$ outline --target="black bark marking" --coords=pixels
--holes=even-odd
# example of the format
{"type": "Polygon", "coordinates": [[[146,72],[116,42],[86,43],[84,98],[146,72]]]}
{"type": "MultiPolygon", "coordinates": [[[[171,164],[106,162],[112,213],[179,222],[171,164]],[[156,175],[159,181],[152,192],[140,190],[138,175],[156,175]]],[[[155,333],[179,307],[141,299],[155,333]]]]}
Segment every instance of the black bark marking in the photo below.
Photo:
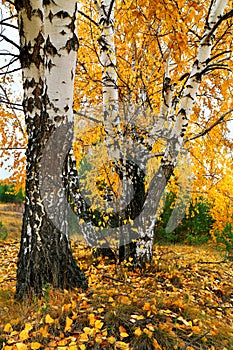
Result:
{"type": "Polygon", "coordinates": [[[42,104],[41,97],[43,93],[43,88],[37,84],[35,88],[32,93],[35,97],[35,105],[40,111],[42,108],[42,104]]]}
{"type": "Polygon", "coordinates": [[[25,109],[29,111],[31,114],[34,108],[34,99],[33,97],[29,97],[29,98],[25,100],[25,109]]]}
{"type": "Polygon", "coordinates": [[[38,69],[41,63],[43,64],[43,60],[41,56],[40,50],[41,48],[41,44],[45,43],[44,42],[44,38],[43,35],[40,31],[37,37],[36,39],[35,37],[35,43],[32,55],[29,54],[29,58],[31,55],[31,62],[35,63],[35,64],[38,69]]]}
{"type": "Polygon", "coordinates": [[[56,48],[52,43],[49,36],[48,37],[45,44],[45,50],[49,55],[54,56],[58,53],[56,48]]]}
{"type": "Polygon", "coordinates": [[[49,70],[50,72],[51,70],[54,65],[52,62],[51,58],[47,64],[47,66],[49,70]]]}
{"type": "Polygon", "coordinates": [[[56,116],[55,118],[54,116],[54,121],[57,123],[59,123],[63,121],[64,120],[64,116],[56,116]]]}
{"type": "Polygon", "coordinates": [[[48,17],[51,23],[52,23],[53,18],[54,16],[51,10],[50,9],[49,16],[48,17]]]}
{"type": "Polygon", "coordinates": [[[54,16],[58,16],[56,17],[63,19],[70,17],[69,13],[65,11],[61,11],[57,12],[54,16]]]}
{"type": "Polygon", "coordinates": [[[71,50],[76,51],[78,50],[78,47],[79,45],[77,36],[74,34],[72,38],[67,41],[65,47],[67,50],[69,54],[71,50]]]}
{"type": "Polygon", "coordinates": [[[42,9],[38,9],[37,12],[42,22],[44,20],[43,16],[43,12],[40,10],[42,9]]]}
{"type": "Polygon", "coordinates": [[[24,8],[25,8],[27,15],[28,19],[31,20],[32,14],[32,7],[30,1],[31,0],[16,0],[15,3],[15,7],[17,11],[19,11],[23,9],[24,8]]]}

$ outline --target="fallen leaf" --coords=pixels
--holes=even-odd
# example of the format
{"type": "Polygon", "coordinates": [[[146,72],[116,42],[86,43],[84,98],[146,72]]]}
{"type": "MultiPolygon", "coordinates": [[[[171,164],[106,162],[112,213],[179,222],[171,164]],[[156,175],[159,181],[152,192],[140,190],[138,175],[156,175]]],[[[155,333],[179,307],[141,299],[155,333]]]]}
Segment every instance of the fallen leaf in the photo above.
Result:
{"type": "Polygon", "coordinates": [[[49,324],[53,324],[54,322],[54,320],[48,313],[45,318],[45,323],[49,324]]]}
{"type": "Polygon", "coordinates": [[[13,331],[13,329],[10,323],[7,323],[5,326],[3,331],[9,333],[13,331]]]}
{"type": "Polygon", "coordinates": [[[26,344],[22,343],[16,343],[17,350],[27,350],[28,349],[26,344]]]}
{"type": "Polygon", "coordinates": [[[66,325],[64,331],[66,332],[70,330],[71,328],[71,326],[73,322],[74,321],[67,316],[66,319],[66,325]]]}
{"type": "Polygon", "coordinates": [[[31,350],[35,350],[39,349],[42,345],[40,343],[36,342],[33,342],[29,345],[31,346],[31,350]]]}

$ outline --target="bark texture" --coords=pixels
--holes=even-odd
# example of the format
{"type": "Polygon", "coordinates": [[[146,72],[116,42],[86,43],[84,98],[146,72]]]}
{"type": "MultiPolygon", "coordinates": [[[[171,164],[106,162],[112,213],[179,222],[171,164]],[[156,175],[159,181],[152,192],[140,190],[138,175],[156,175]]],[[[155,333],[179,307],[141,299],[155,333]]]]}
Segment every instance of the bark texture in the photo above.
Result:
{"type": "Polygon", "coordinates": [[[73,257],[68,238],[66,198],[63,187],[63,163],[73,137],[73,89],[78,41],[75,32],[76,8],[76,1],[70,0],[65,2],[59,1],[16,0],[15,4],[18,14],[20,41],[20,57],[23,73],[24,98],[23,103],[26,121],[28,138],[26,178],[26,199],[20,249],[18,259],[16,297],[20,299],[31,294],[40,294],[46,283],[58,288],[67,289],[75,287],[87,288],[87,283],[84,275],[80,270],[73,257]]]}

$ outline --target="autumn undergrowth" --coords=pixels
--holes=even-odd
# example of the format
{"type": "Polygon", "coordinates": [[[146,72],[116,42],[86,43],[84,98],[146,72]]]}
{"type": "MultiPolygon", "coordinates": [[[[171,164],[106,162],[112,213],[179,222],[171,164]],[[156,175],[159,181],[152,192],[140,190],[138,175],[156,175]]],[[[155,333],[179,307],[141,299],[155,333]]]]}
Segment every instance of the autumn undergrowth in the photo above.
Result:
{"type": "Polygon", "coordinates": [[[5,350],[47,349],[68,349],[72,350],[99,349],[160,350],[233,349],[233,263],[222,259],[221,253],[208,246],[196,247],[182,245],[172,246],[156,246],[154,252],[154,261],[143,270],[132,270],[123,265],[116,265],[103,258],[94,259],[91,250],[82,243],[73,243],[74,254],[89,280],[89,288],[84,294],[81,290],[67,291],[56,291],[49,285],[45,285],[42,299],[34,297],[30,300],[19,303],[14,300],[17,252],[19,247],[19,241],[6,240],[0,242],[0,347],[5,350]]]}

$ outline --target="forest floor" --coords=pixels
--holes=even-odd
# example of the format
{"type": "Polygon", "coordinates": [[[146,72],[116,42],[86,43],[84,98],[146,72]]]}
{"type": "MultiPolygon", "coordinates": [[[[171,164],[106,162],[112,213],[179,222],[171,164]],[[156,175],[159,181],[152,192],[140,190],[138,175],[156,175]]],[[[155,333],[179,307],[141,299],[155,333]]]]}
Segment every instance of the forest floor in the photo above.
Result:
{"type": "Polygon", "coordinates": [[[73,252],[80,266],[85,272],[89,282],[89,289],[85,292],[78,290],[61,292],[54,290],[49,286],[45,286],[42,298],[18,303],[14,299],[17,255],[19,247],[19,237],[0,241],[0,349],[9,350],[33,350],[37,349],[54,350],[124,349],[133,350],[197,350],[229,350],[233,349],[233,262],[225,259],[222,254],[212,246],[190,246],[184,245],[154,246],[154,262],[143,270],[133,269],[129,266],[117,265],[103,258],[93,258],[92,251],[81,242],[73,242],[73,252]]]}

